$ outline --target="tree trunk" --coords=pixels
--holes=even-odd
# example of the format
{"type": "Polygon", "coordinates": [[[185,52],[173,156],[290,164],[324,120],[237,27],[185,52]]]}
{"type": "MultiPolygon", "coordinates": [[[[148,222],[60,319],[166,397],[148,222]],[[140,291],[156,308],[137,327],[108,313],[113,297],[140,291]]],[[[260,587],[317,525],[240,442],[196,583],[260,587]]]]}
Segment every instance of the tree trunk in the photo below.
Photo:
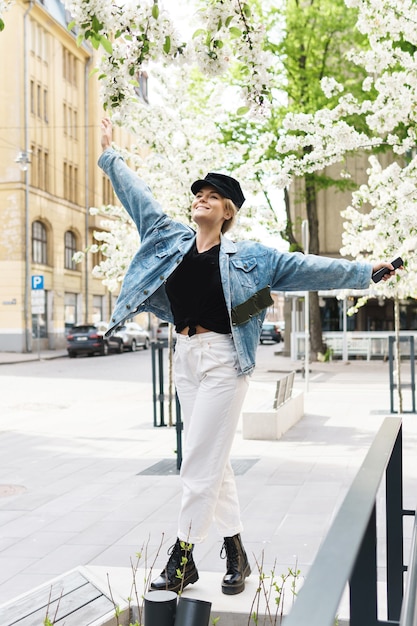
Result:
{"type": "Polygon", "coordinates": [[[401,386],[401,362],[400,339],[400,314],[399,299],[397,294],[394,299],[394,310],[395,330],[394,373],[394,381],[396,385],[397,390],[398,404],[398,414],[402,414],[403,410],[403,398],[401,386]]]}
{"type": "MultiPolygon", "coordinates": [[[[309,229],[309,253],[318,255],[320,251],[319,242],[319,233],[317,209],[317,196],[314,175],[310,174],[306,174],[304,178],[305,186],[306,209],[309,229]]],[[[322,334],[322,327],[318,293],[316,292],[311,292],[310,297],[309,316],[310,314],[310,338],[311,360],[317,360],[317,352],[324,353],[325,351],[322,334]]],[[[305,152],[310,152],[306,148],[305,152]]]]}

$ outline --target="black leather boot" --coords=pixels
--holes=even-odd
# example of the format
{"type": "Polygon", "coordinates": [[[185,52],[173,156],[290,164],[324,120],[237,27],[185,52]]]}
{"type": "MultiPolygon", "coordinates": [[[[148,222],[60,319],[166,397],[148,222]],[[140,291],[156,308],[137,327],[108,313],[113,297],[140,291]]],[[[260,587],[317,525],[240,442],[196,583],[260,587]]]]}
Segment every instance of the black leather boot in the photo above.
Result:
{"type": "Polygon", "coordinates": [[[199,577],[197,569],[194,562],[192,553],[193,545],[186,542],[181,541],[177,539],[175,544],[169,550],[170,557],[166,566],[158,578],[151,582],[150,590],[169,590],[177,593],[188,585],[196,582],[199,577]]]}
{"type": "Polygon", "coordinates": [[[232,537],[225,537],[221,553],[222,558],[227,558],[227,571],[222,581],[222,593],[229,595],[240,594],[245,589],[245,578],[249,576],[251,571],[247,556],[242,544],[240,535],[238,534],[232,537]]]}

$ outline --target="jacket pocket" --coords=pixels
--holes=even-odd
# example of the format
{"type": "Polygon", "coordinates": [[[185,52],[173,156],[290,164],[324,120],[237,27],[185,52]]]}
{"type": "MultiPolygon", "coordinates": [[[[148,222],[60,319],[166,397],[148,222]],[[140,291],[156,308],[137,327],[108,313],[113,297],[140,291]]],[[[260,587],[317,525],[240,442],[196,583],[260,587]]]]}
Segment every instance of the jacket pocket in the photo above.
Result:
{"type": "Polygon", "coordinates": [[[239,281],[239,284],[253,289],[259,282],[258,269],[258,265],[256,257],[250,257],[243,259],[235,259],[231,260],[231,264],[236,273],[237,280],[239,281]]]}

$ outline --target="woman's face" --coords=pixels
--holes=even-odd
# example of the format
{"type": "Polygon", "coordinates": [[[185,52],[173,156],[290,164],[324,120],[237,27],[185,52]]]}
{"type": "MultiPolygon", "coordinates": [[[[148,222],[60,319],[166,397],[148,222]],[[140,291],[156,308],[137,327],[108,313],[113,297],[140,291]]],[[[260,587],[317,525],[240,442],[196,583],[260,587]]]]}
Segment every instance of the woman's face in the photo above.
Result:
{"type": "Polygon", "coordinates": [[[217,191],[213,187],[207,186],[198,191],[191,206],[192,212],[192,220],[198,225],[207,224],[218,225],[218,224],[222,225],[225,219],[229,219],[231,216],[229,211],[225,207],[224,197],[217,191]]]}

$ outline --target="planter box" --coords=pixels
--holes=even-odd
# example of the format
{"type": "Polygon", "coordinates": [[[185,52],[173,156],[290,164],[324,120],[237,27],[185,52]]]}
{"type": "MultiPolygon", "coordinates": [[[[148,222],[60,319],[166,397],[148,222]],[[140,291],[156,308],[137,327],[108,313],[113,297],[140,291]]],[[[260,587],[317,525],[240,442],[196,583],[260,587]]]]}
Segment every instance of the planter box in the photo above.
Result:
{"type": "Polygon", "coordinates": [[[253,410],[242,413],[242,435],[244,439],[277,440],[304,416],[304,392],[297,390],[292,390],[291,396],[282,404],[277,408],[253,410]]]}

